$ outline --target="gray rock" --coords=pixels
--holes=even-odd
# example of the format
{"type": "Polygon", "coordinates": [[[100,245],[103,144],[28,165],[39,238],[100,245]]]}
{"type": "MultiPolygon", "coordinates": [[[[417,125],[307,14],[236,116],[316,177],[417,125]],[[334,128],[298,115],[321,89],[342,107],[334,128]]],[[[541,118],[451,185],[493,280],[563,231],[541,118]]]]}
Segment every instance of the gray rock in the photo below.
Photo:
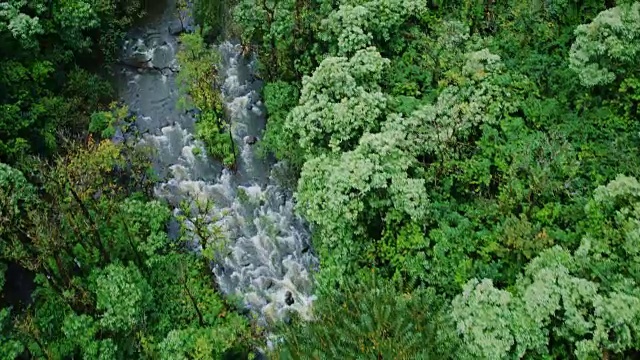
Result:
{"type": "Polygon", "coordinates": [[[147,68],[152,59],[147,53],[144,53],[136,52],[124,59],[123,63],[128,66],[129,66],[137,68],[147,68]]]}
{"type": "Polygon", "coordinates": [[[245,136],[244,138],[244,142],[249,145],[251,145],[255,144],[258,140],[259,139],[255,136],[245,136]]]}
{"type": "Polygon", "coordinates": [[[169,33],[173,36],[177,36],[181,34],[186,31],[182,25],[172,26],[170,25],[168,28],[169,33]]]}

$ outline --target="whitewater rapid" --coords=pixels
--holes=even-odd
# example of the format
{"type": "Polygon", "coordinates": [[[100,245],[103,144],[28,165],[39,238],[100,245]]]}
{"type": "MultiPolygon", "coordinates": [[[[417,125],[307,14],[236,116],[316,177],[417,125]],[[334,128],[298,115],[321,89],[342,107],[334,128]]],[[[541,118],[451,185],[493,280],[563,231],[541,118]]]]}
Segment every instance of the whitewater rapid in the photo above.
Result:
{"type": "Polygon", "coordinates": [[[151,145],[157,152],[155,168],[161,179],[155,190],[156,197],[170,202],[176,216],[183,215],[179,205],[185,201],[190,204],[192,221],[186,221],[187,236],[198,252],[201,240],[193,229],[196,216],[203,219],[212,233],[220,230],[225,240],[218,240],[221,246],[212,264],[212,270],[219,288],[226,294],[240,297],[248,309],[255,313],[262,322],[271,319],[284,319],[290,311],[296,311],[304,318],[310,318],[310,307],[314,299],[312,273],[319,265],[311,247],[309,232],[302,219],[295,214],[291,191],[282,186],[279,180],[289,176],[286,166],[258,156],[257,147],[244,141],[246,136],[260,138],[265,125],[265,109],[260,97],[261,82],[254,77],[257,62],[254,57],[244,58],[240,45],[227,41],[216,46],[222,57],[222,64],[210,64],[218,67],[222,82],[221,91],[233,138],[239,151],[237,171],[231,172],[206,156],[205,148],[194,136],[195,118],[192,111],[179,108],[177,104],[181,95],[175,80],[179,67],[175,56],[180,47],[178,39],[172,33],[180,24],[172,10],[175,6],[172,0],[168,0],[164,11],[158,11],[137,29],[132,31],[122,50],[124,61],[144,63],[145,69],[123,65],[119,70],[120,98],[137,117],[136,125],[142,134],[140,145],[151,145]]]}

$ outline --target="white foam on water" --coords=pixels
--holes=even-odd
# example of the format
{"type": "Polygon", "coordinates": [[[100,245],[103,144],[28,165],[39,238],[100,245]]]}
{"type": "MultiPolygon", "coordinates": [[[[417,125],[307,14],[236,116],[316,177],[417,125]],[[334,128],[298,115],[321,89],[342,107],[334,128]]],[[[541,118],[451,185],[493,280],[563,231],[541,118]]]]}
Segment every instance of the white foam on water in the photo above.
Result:
{"type": "MultiPolygon", "coordinates": [[[[241,296],[245,305],[262,320],[285,318],[290,311],[296,311],[304,318],[309,318],[311,305],[314,299],[312,271],[319,265],[310,245],[310,235],[302,219],[295,214],[291,192],[279,186],[272,171],[274,165],[256,155],[256,145],[244,144],[245,136],[261,137],[264,126],[264,106],[259,97],[258,88],[252,77],[256,61],[244,59],[239,45],[226,42],[218,46],[223,62],[219,72],[223,78],[222,93],[233,137],[238,150],[237,171],[221,170],[207,157],[203,145],[195,139],[193,132],[193,118],[176,109],[177,96],[174,74],[124,72],[127,90],[124,96],[132,111],[137,112],[139,125],[148,130],[139,142],[157,148],[158,167],[165,178],[156,186],[155,196],[166,200],[175,207],[174,214],[180,215],[178,204],[184,200],[192,203],[191,218],[185,225],[193,250],[200,251],[202,242],[194,228],[195,216],[203,219],[212,232],[219,228],[225,236],[212,268],[219,287],[225,294],[241,296]],[[285,304],[286,292],[293,294],[294,304],[285,304]]],[[[175,64],[175,39],[166,34],[166,41],[137,39],[125,43],[125,48],[133,44],[160,63],[175,64]]]]}

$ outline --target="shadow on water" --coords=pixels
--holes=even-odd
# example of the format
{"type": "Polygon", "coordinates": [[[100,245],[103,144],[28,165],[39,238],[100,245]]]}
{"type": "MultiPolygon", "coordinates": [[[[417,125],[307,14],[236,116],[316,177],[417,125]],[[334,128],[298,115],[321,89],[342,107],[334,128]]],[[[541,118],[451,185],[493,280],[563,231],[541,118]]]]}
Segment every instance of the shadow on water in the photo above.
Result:
{"type": "Polygon", "coordinates": [[[176,7],[176,0],[144,0],[144,6],[145,16],[139,20],[134,24],[134,27],[141,27],[162,19],[167,9],[171,9],[176,7]]]}

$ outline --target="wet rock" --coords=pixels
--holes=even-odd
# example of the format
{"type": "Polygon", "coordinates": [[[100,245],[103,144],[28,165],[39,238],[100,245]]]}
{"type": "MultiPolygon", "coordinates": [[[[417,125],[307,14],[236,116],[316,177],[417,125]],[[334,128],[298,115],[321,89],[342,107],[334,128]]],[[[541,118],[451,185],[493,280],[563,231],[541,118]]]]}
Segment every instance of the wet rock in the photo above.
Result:
{"type": "Polygon", "coordinates": [[[181,25],[175,26],[171,26],[171,24],[168,28],[168,32],[173,36],[177,36],[185,32],[185,28],[181,25]]]}
{"type": "Polygon", "coordinates": [[[308,252],[310,250],[310,246],[305,244],[304,247],[303,247],[301,252],[304,254],[308,252]]]}
{"type": "Polygon", "coordinates": [[[140,45],[129,55],[124,58],[123,62],[128,65],[135,67],[145,67],[152,59],[151,55],[148,53],[148,49],[144,45],[140,45]]]}
{"type": "MultiPolygon", "coordinates": [[[[123,143],[125,141],[125,137],[121,129],[118,127],[113,137],[112,136],[112,141],[117,144],[123,143]]],[[[101,190],[100,193],[98,196],[98,199],[101,194],[101,190]]]]}
{"type": "Polygon", "coordinates": [[[150,67],[150,65],[152,58],[146,54],[142,54],[131,57],[128,63],[136,67],[143,68],[150,67]]]}
{"type": "Polygon", "coordinates": [[[292,295],[291,291],[287,291],[285,294],[285,303],[289,306],[291,306],[295,302],[292,295]]]}
{"type": "Polygon", "coordinates": [[[245,136],[244,139],[245,144],[251,145],[255,144],[258,140],[259,139],[255,136],[245,136]]]}

